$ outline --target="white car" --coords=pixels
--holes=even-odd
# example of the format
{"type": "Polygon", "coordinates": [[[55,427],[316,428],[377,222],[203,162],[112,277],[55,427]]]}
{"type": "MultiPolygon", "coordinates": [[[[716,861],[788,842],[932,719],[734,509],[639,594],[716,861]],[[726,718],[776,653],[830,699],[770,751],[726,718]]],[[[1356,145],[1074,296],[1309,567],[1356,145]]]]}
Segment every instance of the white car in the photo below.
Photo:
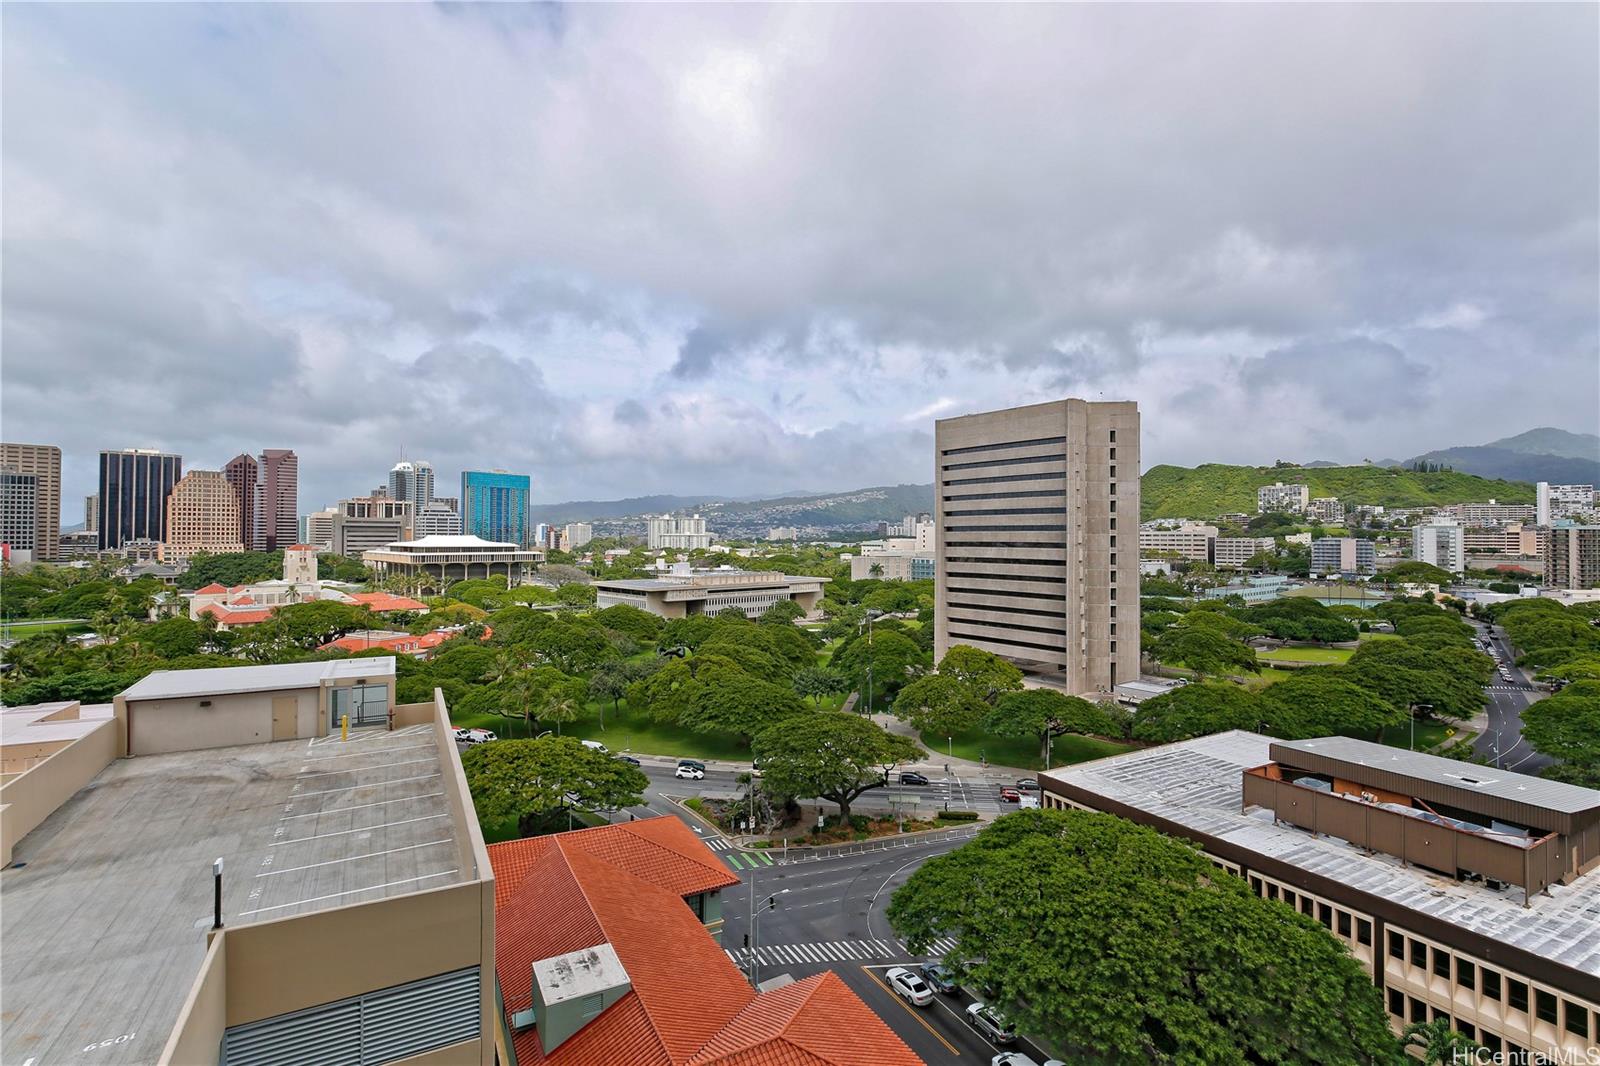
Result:
{"type": "Polygon", "coordinates": [[[454,732],[454,738],[459,742],[469,744],[479,744],[494,741],[498,739],[496,734],[490,730],[482,729],[456,728],[454,732]]]}
{"type": "Polygon", "coordinates": [[[926,1006],[931,1003],[934,997],[933,990],[920,976],[903,967],[893,967],[884,974],[892,990],[916,1006],[926,1006]]]}
{"type": "Polygon", "coordinates": [[[703,768],[689,764],[684,763],[677,766],[675,773],[675,778],[694,780],[699,780],[705,778],[705,772],[703,768]]]}
{"type": "Polygon", "coordinates": [[[991,1060],[991,1066],[1066,1066],[1063,1060],[1055,1059],[1048,1059],[1042,1064],[1038,1064],[1027,1054],[1015,1051],[1008,1051],[995,1055],[991,1060]]]}
{"type": "Polygon", "coordinates": [[[589,740],[582,740],[580,743],[585,747],[596,752],[604,754],[609,754],[609,749],[603,744],[597,741],[589,740]]]}

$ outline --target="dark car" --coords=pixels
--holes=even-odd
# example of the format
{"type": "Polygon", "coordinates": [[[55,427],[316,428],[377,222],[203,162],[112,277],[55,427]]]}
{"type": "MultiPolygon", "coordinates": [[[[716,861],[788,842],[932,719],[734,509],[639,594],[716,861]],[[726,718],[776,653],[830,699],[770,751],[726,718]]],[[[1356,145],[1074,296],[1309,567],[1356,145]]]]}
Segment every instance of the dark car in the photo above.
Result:
{"type": "Polygon", "coordinates": [[[929,779],[924,775],[918,772],[910,771],[902,771],[899,775],[899,783],[903,785],[908,785],[925,786],[930,784],[929,779]]]}
{"type": "Polygon", "coordinates": [[[619,755],[615,757],[624,762],[636,767],[642,766],[641,761],[637,758],[627,755],[619,755]]]}
{"type": "Polygon", "coordinates": [[[1039,790],[1038,782],[1034,779],[1030,778],[1016,780],[1015,787],[1019,790],[1025,792],[1034,792],[1039,790]]]}
{"type": "Polygon", "coordinates": [[[952,995],[957,992],[959,986],[954,974],[940,963],[930,961],[922,964],[919,970],[920,974],[930,987],[939,993],[952,995]]]}

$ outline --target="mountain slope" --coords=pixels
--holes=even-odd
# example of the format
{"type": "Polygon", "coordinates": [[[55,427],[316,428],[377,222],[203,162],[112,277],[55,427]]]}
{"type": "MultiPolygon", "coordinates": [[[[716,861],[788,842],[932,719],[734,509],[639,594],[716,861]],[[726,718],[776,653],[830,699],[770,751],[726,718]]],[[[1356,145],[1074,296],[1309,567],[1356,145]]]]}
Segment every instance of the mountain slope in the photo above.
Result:
{"type": "Polygon", "coordinates": [[[1435,450],[1406,461],[1407,466],[1417,462],[1440,463],[1458,471],[1491,478],[1559,483],[1595,483],[1600,477],[1600,438],[1590,434],[1578,434],[1555,428],[1542,427],[1480,446],[1466,446],[1435,450]]]}
{"type": "Polygon", "coordinates": [[[1349,503],[1364,503],[1395,507],[1416,507],[1493,499],[1506,503],[1534,503],[1534,492],[1531,484],[1505,480],[1492,480],[1458,472],[1426,473],[1372,466],[1342,467],[1253,467],[1207,464],[1192,468],[1163,465],[1151,468],[1141,478],[1142,518],[1182,517],[1207,518],[1230,512],[1256,513],[1256,488],[1279,481],[1307,483],[1312,497],[1334,496],[1349,503]]]}
{"type": "Polygon", "coordinates": [[[1541,427],[1510,437],[1489,442],[1483,447],[1503,449],[1526,454],[1551,456],[1600,461],[1600,435],[1574,433],[1553,427],[1541,427]]]}
{"type": "Polygon", "coordinates": [[[609,519],[654,513],[658,514],[683,510],[699,510],[714,503],[724,501],[726,497],[708,496],[653,495],[618,500],[600,501],[571,501],[549,504],[537,504],[529,507],[533,522],[562,523],[595,519],[609,519]]]}

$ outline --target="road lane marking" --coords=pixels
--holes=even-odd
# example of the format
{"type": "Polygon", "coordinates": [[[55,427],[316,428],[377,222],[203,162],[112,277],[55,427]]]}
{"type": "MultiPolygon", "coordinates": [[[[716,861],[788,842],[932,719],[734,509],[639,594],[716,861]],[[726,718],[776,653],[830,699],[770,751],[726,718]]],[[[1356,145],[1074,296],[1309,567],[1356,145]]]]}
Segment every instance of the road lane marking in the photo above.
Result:
{"type": "Polygon", "coordinates": [[[904,1009],[953,1055],[960,1058],[961,1052],[923,1017],[919,1011],[904,1001],[903,997],[892,991],[881,977],[869,966],[862,966],[861,970],[897,1004],[904,1009]]]}

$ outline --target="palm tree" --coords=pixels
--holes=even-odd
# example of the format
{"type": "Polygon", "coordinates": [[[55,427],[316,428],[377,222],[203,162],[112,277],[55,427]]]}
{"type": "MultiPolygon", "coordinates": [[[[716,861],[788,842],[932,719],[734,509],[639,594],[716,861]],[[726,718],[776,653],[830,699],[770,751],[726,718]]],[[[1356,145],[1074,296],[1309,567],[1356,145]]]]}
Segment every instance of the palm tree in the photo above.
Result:
{"type": "Polygon", "coordinates": [[[1408,1025],[1404,1031],[1403,1040],[1407,1047],[1416,1046],[1422,1049],[1422,1061],[1429,1066],[1450,1066],[1455,1063],[1472,1061],[1471,1052],[1480,1046],[1462,1034],[1451,1029],[1449,1018],[1439,1017],[1429,1022],[1419,1022],[1408,1025]]]}
{"type": "Polygon", "coordinates": [[[574,721],[580,715],[580,708],[576,700],[568,696],[550,694],[539,707],[538,719],[542,722],[555,722],[557,736],[561,735],[561,723],[574,721]]]}

